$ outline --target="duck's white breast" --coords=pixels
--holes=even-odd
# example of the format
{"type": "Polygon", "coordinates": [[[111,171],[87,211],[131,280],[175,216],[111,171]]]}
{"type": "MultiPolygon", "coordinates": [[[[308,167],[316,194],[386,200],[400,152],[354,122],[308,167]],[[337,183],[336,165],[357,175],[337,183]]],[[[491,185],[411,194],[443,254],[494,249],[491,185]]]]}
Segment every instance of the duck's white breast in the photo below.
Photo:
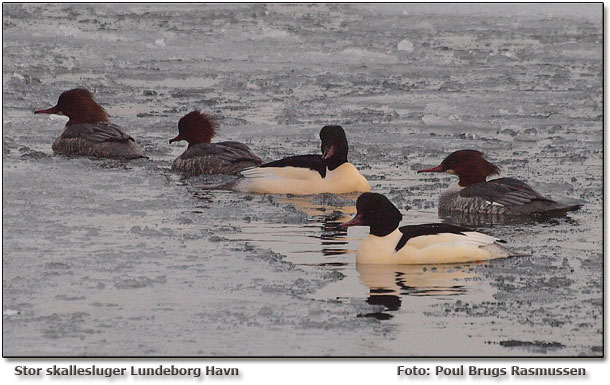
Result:
{"type": "Polygon", "coordinates": [[[321,191],[324,192],[337,193],[360,192],[370,192],[370,185],[366,178],[360,174],[356,167],[350,163],[346,162],[332,171],[328,170],[325,178],[324,179],[325,186],[323,188],[328,191],[321,191]]]}

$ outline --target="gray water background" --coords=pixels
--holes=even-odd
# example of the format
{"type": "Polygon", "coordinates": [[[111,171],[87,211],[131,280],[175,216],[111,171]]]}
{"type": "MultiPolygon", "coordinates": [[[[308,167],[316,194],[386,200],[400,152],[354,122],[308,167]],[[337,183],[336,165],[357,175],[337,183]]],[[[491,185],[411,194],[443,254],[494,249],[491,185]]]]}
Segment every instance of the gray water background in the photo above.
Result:
{"type": "Polygon", "coordinates": [[[96,4],[3,4],[3,355],[23,355],[230,355],[466,356],[471,355],[602,356],[602,247],[602,5],[462,5],[364,4],[360,5],[96,4]],[[293,197],[201,190],[200,185],[226,180],[218,177],[185,179],[170,170],[172,160],[184,150],[184,144],[167,144],[176,133],[179,118],[195,108],[214,115],[220,124],[218,139],[243,141],[266,160],[319,151],[318,129],[327,124],[342,124],[350,142],[349,158],[370,181],[373,190],[387,195],[404,214],[403,225],[439,221],[436,209],[437,196],[454,179],[438,175],[416,175],[416,169],[437,165],[451,150],[479,148],[501,167],[502,175],[521,178],[548,196],[586,200],[584,208],[566,217],[512,224],[470,223],[477,229],[499,237],[524,256],[481,264],[374,268],[355,265],[355,251],[367,228],[338,229],[338,224],[353,215],[356,195],[293,197]],[[51,146],[67,119],[31,113],[55,104],[60,92],[79,86],[94,90],[96,99],[143,147],[151,159],[127,163],[52,155],[51,146]]]}

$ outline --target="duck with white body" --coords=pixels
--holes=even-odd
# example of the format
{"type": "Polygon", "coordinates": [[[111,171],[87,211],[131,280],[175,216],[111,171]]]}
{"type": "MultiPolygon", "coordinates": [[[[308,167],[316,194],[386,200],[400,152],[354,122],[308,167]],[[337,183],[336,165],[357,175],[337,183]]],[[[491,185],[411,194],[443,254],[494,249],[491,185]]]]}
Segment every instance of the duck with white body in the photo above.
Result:
{"type": "Polygon", "coordinates": [[[237,191],[256,193],[271,193],[304,195],[326,193],[333,193],[337,194],[355,192],[370,192],[370,184],[347,159],[348,149],[348,143],[343,128],[339,126],[324,126],[320,132],[322,155],[304,155],[294,156],[271,162],[241,172],[242,178],[233,183],[233,189],[237,191]]]}
{"type": "Polygon", "coordinates": [[[360,245],[357,250],[357,264],[437,264],[475,262],[508,257],[516,254],[499,244],[504,242],[491,236],[462,227],[443,223],[422,224],[399,227],[402,217],[400,211],[383,195],[376,193],[364,193],[357,200],[357,213],[354,218],[341,226],[370,226],[370,233],[360,245]]]}

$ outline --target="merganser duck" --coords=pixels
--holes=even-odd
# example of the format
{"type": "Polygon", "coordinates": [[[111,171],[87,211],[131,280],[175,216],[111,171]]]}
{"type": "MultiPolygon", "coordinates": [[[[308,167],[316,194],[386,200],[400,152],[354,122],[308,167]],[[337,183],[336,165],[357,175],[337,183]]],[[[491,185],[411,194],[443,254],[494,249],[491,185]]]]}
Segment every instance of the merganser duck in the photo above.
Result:
{"type": "Polygon", "coordinates": [[[384,195],[376,193],[364,193],[358,198],[356,203],[357,213],[353,219],[343,224],[342,227],[357,226],[370,226],[370,233],[358,247],[356,264],[438,264],[475,262],[507,257],[515,254],[498,243],[505,243],[494,237],[462,227],[443,223],[435,223],[398,227],[403,215],[384,195]]]}
{"type": "Polygon", "coordinates": [[[69,118],[61,135],[54,141],[52,148],[55,153],[67,155],[81,155],[101,158],[126,159],[145,158],[143,151],[131,136],[125,133],[120,126],[110,123],[107,112],[94,100],[92,95],[88,90],[78,88],[63,92],[60,96],[56,105],[50,108],[35,111],[34,114],[49,114],[64,115],[69,118]]]}
{"type": "Polygon", "coordinates": [[[541,195],[524,182],[513,178],[500,178],[487,181],[488,176],[498,174],[499,168],[485,159],[483,153],[475,150],[461,150],[452,153],[444,159],[439,166],[421,170],[417,173],[436,172],[443,172],[456,175],[460,178],[457,183],[451,185],[441,196],[439,200],[439,212],[464,212],[497,215],[533,215],[538,214],[561,213],[579,209],[583,204],[563,204],[541,195]]]}
{"type": "Polygon", "coordinates": [[[216,135],[215,120],[209,115],[197,111],[193,111],[181,118],[178,124],[179,135],[168,141],[171,143],[184,140],[188,142],[187,150],[173,161],[172,169],[182,171],[191,176],[203,174],[233,174],[247,168],[256,166],[262,163],[261,158],[252,153],[247,145],[233,141],[211,143],[211,139],[216,135]]]}
{"type": "Polygon", "coordinates": [[[271,193],[305,195],[309,194],[332,193],[338,194],[353,192],[365,192],[370,191],[370,184],[347,159],[348,145],[344,130],[341,126],[330,125],[322,127],[320,134],[322,155],[307,155],[293,156],[261,165],[255,168],[245,170],[241,172],[242,178],[235,182],[233,189],[237,191],[257,193],[271,193]]]}

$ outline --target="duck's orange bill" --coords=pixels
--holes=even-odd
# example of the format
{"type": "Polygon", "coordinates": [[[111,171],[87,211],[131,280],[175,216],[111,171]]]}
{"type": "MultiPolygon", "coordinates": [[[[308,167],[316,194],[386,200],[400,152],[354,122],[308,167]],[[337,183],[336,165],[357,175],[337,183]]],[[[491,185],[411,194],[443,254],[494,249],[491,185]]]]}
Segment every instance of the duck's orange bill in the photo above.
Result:
{"type": "Polygon", "coordinates": [[[58,109],[56,106],[47,109],[37,110],[33,113],[37,114],[57,114],[59,110],[58,109]]]}
{"type": "Polygon", "coordinates": [[[426,169],[424,169],[417,171],[417,173],[434,172],[442,172],[444,171],[441,164],[438,166],[426,169]]]}
{"type": "Polygon", "coordinates": [[[361,215],[357,214],[356,216],[349,221],[342,224],[341,223],[341,227],[360,226],[365,225],[365,223],[364,219],[361,215]]]}

